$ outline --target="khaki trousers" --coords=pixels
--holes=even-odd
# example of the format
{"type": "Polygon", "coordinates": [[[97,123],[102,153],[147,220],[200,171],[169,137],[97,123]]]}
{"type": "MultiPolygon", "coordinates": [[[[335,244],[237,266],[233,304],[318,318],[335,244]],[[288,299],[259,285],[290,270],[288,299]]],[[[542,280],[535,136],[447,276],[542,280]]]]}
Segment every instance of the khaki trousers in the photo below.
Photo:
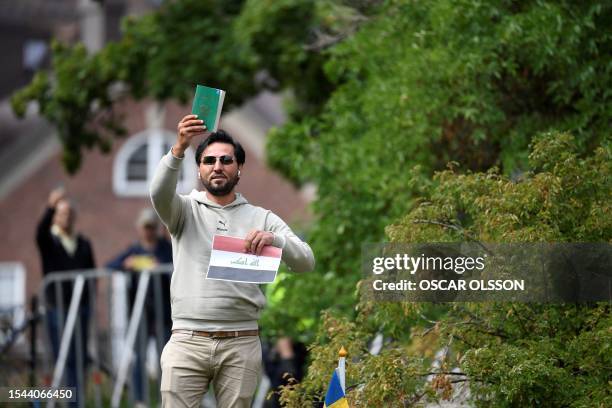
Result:
{"type": "Polygon", "coordinates": [[[259,336],[249,336],[230,338],[207,338],[184,333],[173,333],[170,339],[163,349],[160,360],[162,372],[161,385],[162,408],[200,407],[203,396],[212,384],[218,408],[250,408],[262,370],[262,354],[259,336]]]}

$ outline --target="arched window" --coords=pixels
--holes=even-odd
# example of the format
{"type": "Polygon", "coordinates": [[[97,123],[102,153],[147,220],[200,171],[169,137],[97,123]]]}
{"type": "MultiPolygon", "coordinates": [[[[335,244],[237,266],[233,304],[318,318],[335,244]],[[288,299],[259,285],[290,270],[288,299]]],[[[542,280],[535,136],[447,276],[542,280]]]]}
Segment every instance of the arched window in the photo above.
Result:
{"type": "MultiPolygon", "coordinates": [[[[118,196],[131,197],[143,197],[149,195],[149,184],[162,156],[166,154],[174,143],[176,138],[176,133],[161,129],[150,129],[133,135],[123,144],[115,158],[113,168],[113,190],[118,196]]],[[[183,194],[189,193],[196,186],[197,178],[196,167],[194,161],[194,154],[190,148],[185,153],[185,157],[179,175],[177,191],[183,194]]]]}

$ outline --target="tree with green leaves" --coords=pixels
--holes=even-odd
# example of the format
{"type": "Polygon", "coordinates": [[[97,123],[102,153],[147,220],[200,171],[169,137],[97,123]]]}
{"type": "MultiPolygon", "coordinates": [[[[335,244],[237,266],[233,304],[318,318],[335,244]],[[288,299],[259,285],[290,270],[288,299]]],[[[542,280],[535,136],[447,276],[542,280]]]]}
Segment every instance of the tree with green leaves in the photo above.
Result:
{"type": "MultiPolygon", "coordinates": [[[[420,406],[426,402],[450,399],[457,384],[469,384],[472,404],[484,407],[603,407],[612,404],[609,382],[612,365],[612,316],[609,303],[578,303],[556,304],[528,303],[460,303],[444,304],[372,301],[365,297],[356,306],[357,314],[353,319],[326,313],[315,342],[311,346],[312,361],[305,381],[284,387],[281,398],[288,407],[310,407],[324,395],[331,372],[337,363],[337,351],[343,346],[348,349],[350,357],[347,369],[348,398],[354,406],[382,406],[389,407],[420,406]],[[384,333],[386,340],[381,352],[375,356],[368,352],[368,342],[378,333],[384,333]],[[432,367],[437,350],[445,350],[437,367],[432,367]]],[[[610,139],[586,157],[580,156],[577,140],[568,134],[549,133],[535,139],[529,159],[532,170],[516,181],[494,169],[484,172],[462,172],[458,169],[437,172],[404,218],[390,225],[386,230],[391,242],[463,242],[467,240],[504,243],[521,242],[609,242],[612,235],[611,198],[612,194],[612,147],[610,139]]]]}
{"type": "Polygon", "coordinates": [[[389,1],[375,6],[354,34],[322,52],[329,56],[323,70],[336,86],[318,116],[305,116],[271,132],[268,141],[269,162],[296,183],[315,182],[318,194],[313,206],[317,219],[310,232],[310,242],[317,257],[319,275],[286,277],[279,302],[290,307],[269,309],[267,322],[282,321],[281,328],[292,328],[291,321],[316,320],[319,311],[330,307],[350,314],[355,302],[354,286],[359,278],[361,244],[384,241],[384,228],[406,213],[426,183],[419,175],[428,177],[452,160],[466,170],[486,170],[496,165],[504,174],[518,175],[529,169],[526,147],[535,133],[552,130],[571,131],[581,152],[588,152],[608,135],[612,117],[610,98],[612,58],[603,51],[612,45],[611,6],[603,3],[508,2],[437,1],[433,2],[389,1]]]}

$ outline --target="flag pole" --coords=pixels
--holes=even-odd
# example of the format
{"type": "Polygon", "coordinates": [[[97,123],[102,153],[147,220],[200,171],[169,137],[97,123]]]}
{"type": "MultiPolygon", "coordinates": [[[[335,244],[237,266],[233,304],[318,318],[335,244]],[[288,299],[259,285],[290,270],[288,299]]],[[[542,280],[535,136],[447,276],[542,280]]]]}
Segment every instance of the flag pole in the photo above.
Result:
{"type": "Polygon", "coordinates": [[[346,357],[348,353],[344,347],[342,346],[340,350],[339,351],[339,359],[337,371],[338,371],[338,376],[340,383],[342,389],[344,393],[346,393],[345,380],[345,369],[346,357]]]}

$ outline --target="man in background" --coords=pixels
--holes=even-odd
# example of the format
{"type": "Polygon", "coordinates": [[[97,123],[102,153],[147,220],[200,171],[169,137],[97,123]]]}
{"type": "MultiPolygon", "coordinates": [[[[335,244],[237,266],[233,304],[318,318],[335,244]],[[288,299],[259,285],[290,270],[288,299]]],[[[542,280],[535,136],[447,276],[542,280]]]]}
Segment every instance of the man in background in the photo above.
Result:
{"type": "MultiPolygon", "coordinates": [[[[135,345],[135,352],[136,358],[134,364],[132,385],[134,394],[134,400],[138,403],[144,402],[147,389],[146,362],[146,354],[148,339],[152,336],[156,337],[156,344],[163,345],[169,340],[172,323],[170,313],[170,274],[153,274],[149,283],[143,315],[141,320],[135,345]],[[157,340],[156,323],[161,320],[162,333],[161,338],[157,340]],[[159,302],[162,315],[158,316],[156,312],[156,302],[159,302]],[[159,280],[159,291],[155,291],[156,280],[159,280]]],[[[140,273],[145,270],[150,270],[159,264],[172,264],[172,247],[170,242],[161,235],[158,216],[152,208],[146,208],[141,211],[136,223],[137,240],[125,250],[107,264],[109,268],[132,273],[129,282],[129,292],[130,314],[134,304],[140,273]]],[[[158,353],[162,352],[160,347],[158,353]]]]}
{"type": "MultiPolygon", "coordinates": [[[[50,193],[45,211],[37,227],[36,240],[41,259],[43,276],[63,272],[95,268],[94,256],[92,247],[89,240],[75,231],[76,213],[74,206],[66,197],[64,189],[58,188],[50,193]]],[[[87,337],[90,306],[89,285],[85,284],[77,315],[77,320],[66,363],[66,387],[76,387],[77,400],[84,400],[86,370],[79,376],[79,366],[85,367],[87,362],[87,337]]],[[[60,287],[62,295],[57,297],[56,284],[49,284],[45,293],[46,320],[48,333],[55,361],[58,358],[61,338],[73,293],[74,280],[70,279],[61,281],[60,287]]]]}

